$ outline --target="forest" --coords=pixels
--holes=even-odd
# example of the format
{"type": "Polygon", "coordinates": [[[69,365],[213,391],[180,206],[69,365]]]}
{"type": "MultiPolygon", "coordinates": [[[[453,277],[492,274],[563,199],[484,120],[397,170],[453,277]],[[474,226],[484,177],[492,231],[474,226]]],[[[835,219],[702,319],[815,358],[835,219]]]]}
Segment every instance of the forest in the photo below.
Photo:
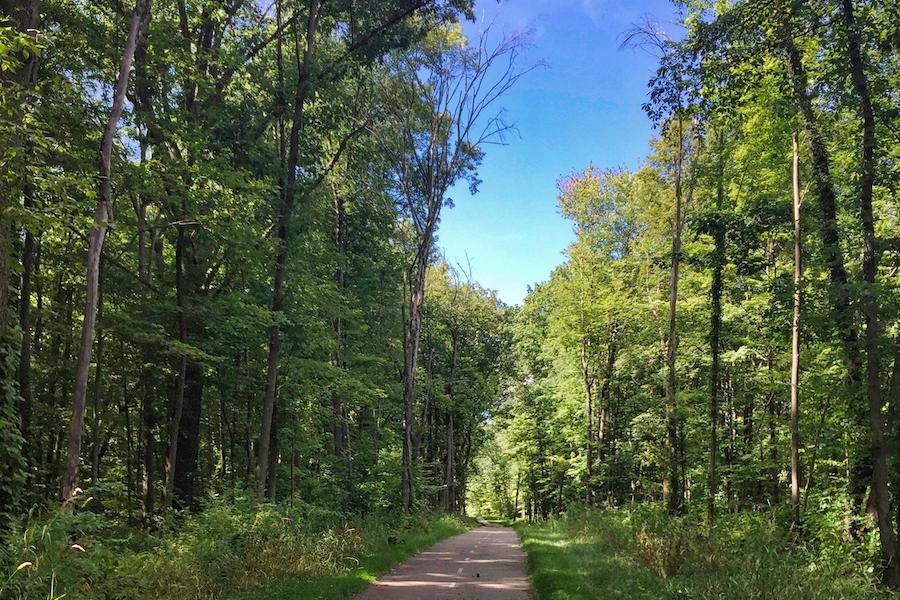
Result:
{"type": "Polygon", "coordinates": [[[639,166],[576,164],[558,179],[555,203],[575,234],[561,264],[514,306],[441,252],[440,225],[457,189],[479,190],[479,167],[494,145],[523,145],[503,98],[521,82],[541,77],[546,65],[532,59],[533,33],[500,30],[478,20],[473,0],[0,0],[0,598],[349,598],[399,562],[443,538],[477,527],[476,516],[513,524],[528,555],[529,576],[539,598],[889,598],[900,588],[900,461],[896,461],[900,418],[900,5],[891,0],[755,0],[674,2],[680,20],[670,32],[648,16],[620,34],[621,53],[648,52],[657,63],[642,107],[655,129],[639,166]]]}

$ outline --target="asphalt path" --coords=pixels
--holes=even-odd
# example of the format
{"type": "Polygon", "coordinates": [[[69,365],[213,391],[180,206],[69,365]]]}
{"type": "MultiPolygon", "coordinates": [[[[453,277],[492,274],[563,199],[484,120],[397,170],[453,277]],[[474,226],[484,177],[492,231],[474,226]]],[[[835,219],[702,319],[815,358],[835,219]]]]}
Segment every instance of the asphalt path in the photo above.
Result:
{"type": "Polygon", "coordinates": [[[353,600],[531,600],[532,596],[526,568],[526,556],[515,531],[508,527],[487,525],[447,539],[419,553],[394,569],[357,596],[353,600]]]}

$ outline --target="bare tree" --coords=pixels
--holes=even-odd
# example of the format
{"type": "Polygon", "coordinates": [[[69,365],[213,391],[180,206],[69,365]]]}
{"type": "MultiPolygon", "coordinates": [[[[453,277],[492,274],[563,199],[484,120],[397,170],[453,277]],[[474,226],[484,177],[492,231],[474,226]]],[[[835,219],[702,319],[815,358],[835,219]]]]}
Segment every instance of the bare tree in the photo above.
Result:
{"type": "Polygon", "coordinates": [[[75,382],[73,396],[73,410],[68,435],[68,448],[66,468],[62,485],[62,499],[69,500],[77,486],[86,403],[86,395],[92,349],[92,342],[97,311],[100,258],[109,218],[112,192],[111,185],[111,162],[112,150],[123,108],[134,55],[140,28],[151,7],[151,0],[137,0],[131,17],[128,34],[117,77],[111,106],[99,149],[98,199],[94,215],[94,223],[90,232],[86,274],[87,284],[83,326],[75,373],[75,382]]]}
{"type": "Polygon", "coordinates": [[[489,27],[473,42],[464,41],[456,29],[441,29],[395,61],[391,78],[386,80],[383,92],[387,105],[383,142],[390,158],[399,201],[412,231],[412,258],[404,275],[405,302],[404,315],[404,363],[402,371],[404,413],[401,500],[404,511],[410,511],[413,505],[413,457],[415,380],[425,289],[425,275],[441,211],[445,205],[453,205],[446,193],[455,182],[466,179],[474,193],[478,183],[476,171],[482,157],[484,144],[503,143],[512,126],[504,119],[503,109],[488,115],[489,109],[524,75],[537,66],[521,69],[516,65],[528,38],[524,34],[505,36],[495,45],[488,45],[489,27]]]}

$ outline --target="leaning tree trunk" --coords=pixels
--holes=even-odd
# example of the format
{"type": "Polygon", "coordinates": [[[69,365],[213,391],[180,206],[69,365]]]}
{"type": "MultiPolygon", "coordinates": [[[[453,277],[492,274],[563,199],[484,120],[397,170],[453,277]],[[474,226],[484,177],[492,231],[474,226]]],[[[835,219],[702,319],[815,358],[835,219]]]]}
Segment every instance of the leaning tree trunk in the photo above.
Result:
{"type": "Polygon", "coordinates": [[[133,59],[139,31],[144,14],[150,11],[151,0],[137,0],[132,16],[116,82],[112,105],[101,141],[99,155],[99,179],[98,202],[95,209],[93,226],[90,233],[86,277],[86,298],[81,339],[75,371],[75,381],[72,404],[72,415],[69,427],[66,466],[61,491],[63,500],[69,500],[77,489],[86,403],[86,396],[98,299],[99,264],[110,213],[111,193],[111,155],[120,117],[122,113],[133,59]]]}
{"type": "MultiPolygon", "coordinates": [[[[93,420],[91,430],[91,484],[96,485],[100,479],[101,437],[101,431],[103,424],[102,374],[104,351],[104,334],[102,329],[98,332],[96,344],[96,364],[95,368],[92,395],[92,414],[93,420]]],[[[104,309],[104,287],[103,283],[105,260],[101,253],[99,269],[98,300],[97,318],[102,324],[104,309]]]]}
{"type": "Polygon", "coordinates": [[[860,38],[852,0],[843,0],[843,17],[845,22],[852,83],[858,97],[860,115],[863,123],[859,189],[860,214],[863,227],[862,271],[865,283],[860,296],[860,305],[866,325],[864,343],[866,354],[865,387],[868,400],[872,470],[871,492],[874,500],[884,570],[883,577],[885,583],[895,589],[900,588],[900,576],[889,486],[890,472],[890,449],[883,430],[883,401],[881,383],[881,354],[880,341],[882,329],[875,289],[879,258],[877,249],[872,201],[875,176],[875,158],[876,134],[874,114],[864,67],[860,38]]]}

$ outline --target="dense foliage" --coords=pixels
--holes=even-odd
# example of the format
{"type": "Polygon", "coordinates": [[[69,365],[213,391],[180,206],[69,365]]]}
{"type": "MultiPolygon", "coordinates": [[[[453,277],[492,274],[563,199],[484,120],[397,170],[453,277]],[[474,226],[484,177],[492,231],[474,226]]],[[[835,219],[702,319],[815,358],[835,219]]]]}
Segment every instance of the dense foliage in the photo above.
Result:
{"type": "MultiPolygon", "coordinates": [[[[17,0],[0,3],[2,227],[0,330],[0,527],[8,541],[0,596],[124,597],[116,589],[157,597],[216,597],[273,578],[303,578],[305,570],[338,573],[364,552],[381,551],[380,571],[401,555],[384,551],[388,532],[405,530],[396,510],[464,512],[466,480],[483,424],[499,393],[499,364],[507,352],[507,308],[492,294],[442,262],[434,239],[448,188],[462,178],[474,186],[484,144],[505,131],[492,105],[524,71],[515,63],[523,37],[466,40],[459,21],[473,17],[468,1],[138,0],[133,3],[17,0]],[[460,96],[454,112],[436,86],[474,88],[485,88],[460,96]],[[443,163],[428,173],[411,162],[440,148],[443,163]],[[405,353],[419,345],[424,361],[404,372],[405,353]],[[411,493],[401,502],[401,456],[409,449],[411,458],[402,478],[411,493]],[[279,566],[260,566],[279,550],[295,557],[279,566]],[[322,534],[358,550],[333,552],[322,534]],[[423,214],[431,219],[428,236],[422,237],[423,214]],[[164,578],[171,589],[145,587],[164,578]]],[[[431,539],[453,529],[432,526],[431,539]]]]}
{"type": "Polygon", "coordinates": [[[18,531],[3,552],[3,561],[28,565],[0,585],[0,598],[136,599],[140,598],[183,599],[315,598],[341,600],[364,588],[395,563],[447,536],[465,531],[467,525],[452,517],[427,514],[403,517],[378,515],[354,516],[305,503],[273,505],[255,503],[251,498],[227,497],[204,503],[203,511],[182,524],[173,523],[150,533],[114,523],[104,514],[59,512],[18,531]]]}
{"type": "Polygon", "coordinates": [[[894,598],[894,594],[879,588],[866,572],[868,567],[864,560],[834,551],[829,542],[812,541],[800,544],[763,514],[745,512],[723,515],[716,528],[710,530],[705,527],[702,513],[673,520],[658,506],[634,505],[603,512],[575,510],[564,516],[539,523],[520,524],[517,528],[529,557],[529,569],[537,595],[548,600],[585,600],[599,597],[656,600],[660,599],[811,600],[870,600],[894,598]]]}
{"type": "Polygon", "coordinates": [[[559,180],[559,211],[572,222],[576,238],[563,265],[529,294],[514,321],[516,378],[492,428],[495,448],[472,490],[472,503],[495,514],[542,519],[578,504],[608,506],[663,501],[670,516],[706,514],[706,523],[731,529],[734,519],[721,513],[761,512],[802,539],[820,539],[837,555],[862,557],[891,586],[897,587],[896,490],[900,477],[895,458],[900,380],[898,211],[896,165],[898,16],[892,3],[864,1],[684,3],[684,38],[677,42],[648,22],[626,35],[626,45],[658,53],[660,62],[645,109],[659,126],[646,159],[636,170],[582,168],[559,180]],[[793,358],[797,360],[797,382],[791,379],[793,358]],[[792,328],[799,343],[792,353],[792,328]]]}
{"type": "Polygon", "coordinates": [[[540,565],[540,536],[555,534],[642,564],[634,583],[707,597],[739,595],[742,559],[757,560],[751,579],[794,578],[808,597],[863,597],[876,579],[900,589],[896,450],[900,391],[900,221],[897,155],[900,13],[893,2],[765,0],[677,2],[684,19],[675,40],[647,21],[624,36],[624,45],[658,54],[645,110],[657,127],[645,161],[634,170],[576,166],[558,182],[559,210],[576,232],[565,261],[515,309],[438,254],[439,224],[454,183],[476,189],[485,143],[502,141],[510,128],[498,103],[523,74],[520,36],[466,40],[459,21],[474,17],[470,0],[84,0],[4,0],[0,4],[0,522],[5,539],[0,593],[16,597],[217,597],[231,593],[274,594],[258,585],[279,581],[287,597],[320,576],[343,595],[400,556],[459,526],[409,518],[415,511],[481,512],[550,523],[523,531],[540,565]],[[759,554],[744,557],[741,539],[761,543],[759,554]],[[614,513],[578,512],[581,506],[621,509],[614,513]],[[423,535],[390,551],[411,530],[423,535]]]}

